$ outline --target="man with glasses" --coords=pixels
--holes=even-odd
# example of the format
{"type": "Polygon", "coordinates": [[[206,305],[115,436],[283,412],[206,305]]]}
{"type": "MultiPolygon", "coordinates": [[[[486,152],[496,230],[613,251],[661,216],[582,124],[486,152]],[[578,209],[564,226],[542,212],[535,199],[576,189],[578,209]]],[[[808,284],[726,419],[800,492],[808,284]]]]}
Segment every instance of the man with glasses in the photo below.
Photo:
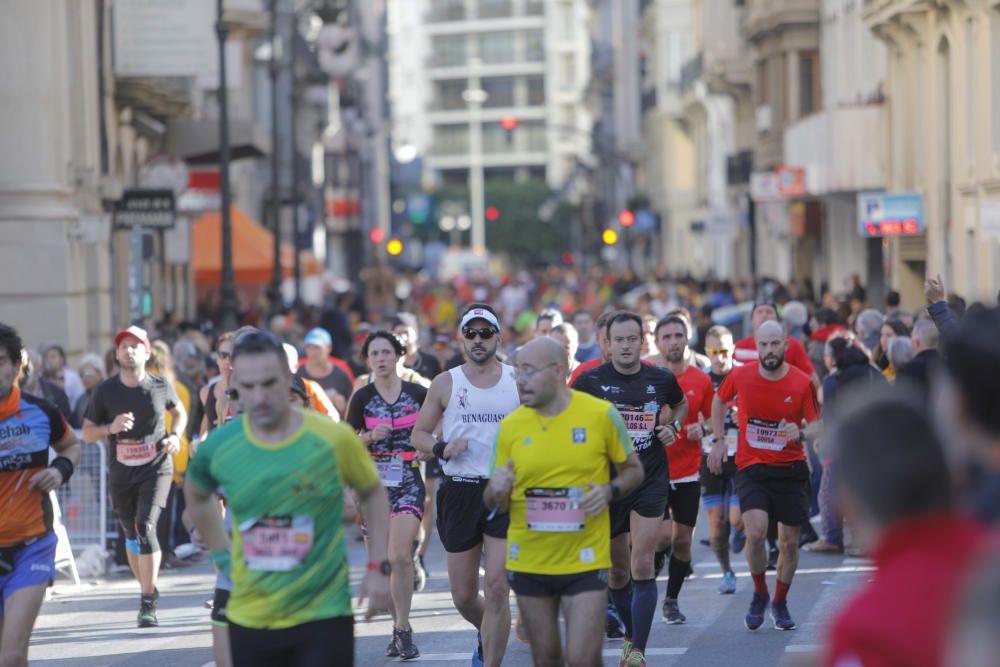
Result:
{"type": "Polygon", "coordinates": [[[268,332],[251,332],[236,336],[232,353],[232,396],[240,414],[211,433],[193,457],[187,475],[185,491],[190,516],[220,570],[231,575],[233,589],[226,608],[233,664],[248,667],[278,665],[305,667],[353,665],[354,639],[347,559],[342,524],[344,486],[351,487],[359,496],[367,527],[369,560],[363,589],[369,599],[368,617],[390,608],[388,548],[389,503],[372,459],[352,429],[317,413],[297,407],[289,399],[293,378],[282,343],[268,332]],[[225,488],[228,510],[232,515],[232,548],[213,493],[220,487],[225,488]]]}
{"type": "Polygon", "coordinates": [[[443,460],[444,475],[438,490],[438,532],[446,552],[451,594],[457,610],[480,631],[480,641],[472,656],[472,664],[495,667],[502,662],[510,630],[509,593],[505,567],[508,514],[488,510],[483,501],[483,491],[489,479],[494,445],[501,421],[518,407],[520,402],[512,368],[497,360],[501,326],[494,308],[484,304],[471,304],[463,314],[460,325],[467,362],[435,378],[431,385],[413,431],[412,442],[415,448],[443,460]],[[479,567],[482,559],[485,569],[484,596],[479,596],[479,567]],[[440,421],[442,425],[442,441],[432,435],[440,421]]]}
{"type": "Polygon", "coordinates": [[[645,478],[640,488],[611,505],[611,567],[609,583],[612,598],[626,628],[621,664],[631,667],[644,666],[646,645],[655,613],[658,596],[654,572],[654,558],[660,525],[667,506],[670,480],[667,457],[664,447],[672,445],[679,436],[680,424],[686,419],[688,408],[687,401],[672,372],[641,362],[643,320],[634,313],[621,312],[608,319],[606,333],[610,348],[611,361],[585,373],[576,380],[574,388],[612,403],[621,413],[644,469],[645,478]]]}
{"type": "Polygon", "coordinates": [[[159,596],[156,586],[161,558],[156,528],[161,511],[165,508],[172,483],[173,469],[172,455],[180,450],[182,434],[186,428],[187,415],[172,384],[163,378],[146,372],[146,365],[151,353],[151,345],[146,331],[136,326],[131,326],[117,333],[114,340],[120,373],[101,383],[94,391],[83,426],[83,440],[88,443],[106,439],[114,449],[109,478],[110,494],[125,536],[127,558],[133,573],[140,582],[141,591],[138,627],[157,626],[156,605],[159,596]],[[171,414],[171,432],[167,432],[165,416],[171,414]]]}
{"type": "Polygon", "coordinates": [[[536,665],[563,665],[563,654],[569,666],[601,664],[602,620],[610,561],[609,502],[623,493],[627,494],[642,482],[643,469],[620,414],[610,403],[568,388],[564,382],[569,361],[560,343],[545,337],[531,341],[519,351],[515,376],[523,405],[501,422],[492,464],[492,477],[484,493],[484,502],[492,509],[511,512],[507,559],[508,581],[515,592],[536,665]],[[560,608],[567,621],[565,650],[560,642],[559,622],[560,608]],[[617,479],[610,480],[611,463],[618,469],[617,479]]]}

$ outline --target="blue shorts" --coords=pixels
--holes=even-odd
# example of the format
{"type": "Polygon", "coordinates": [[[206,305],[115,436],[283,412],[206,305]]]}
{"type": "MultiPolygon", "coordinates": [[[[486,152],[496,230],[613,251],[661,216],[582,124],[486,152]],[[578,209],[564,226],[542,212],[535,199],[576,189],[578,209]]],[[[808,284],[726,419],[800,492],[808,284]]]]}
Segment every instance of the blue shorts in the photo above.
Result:
{"type": "Polygon", "coordinates": [[[55,575],[55,554],[57,542],[56,534],[50,532],[38,538],[32,543],[13,552],[13,570],[0,575],[0,617],[3,617],[5,600],[18,590],[42,584],[51,585],[55,575]]]}

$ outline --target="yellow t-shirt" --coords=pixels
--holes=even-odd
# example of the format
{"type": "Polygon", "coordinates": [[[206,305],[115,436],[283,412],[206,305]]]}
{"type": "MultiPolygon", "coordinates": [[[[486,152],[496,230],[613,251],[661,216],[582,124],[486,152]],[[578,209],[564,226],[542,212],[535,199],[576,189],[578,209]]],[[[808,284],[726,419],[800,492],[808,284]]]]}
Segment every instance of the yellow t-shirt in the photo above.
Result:
{"type": "Polygon", "coordinates": [[[572,574],[610,567],[610,523],[607,509],[595,517],[587,516],[577,505],[587,490],[588,483],[607,484],[610,478],[610,461],[621,464],[633,451],[633,445],[621,416],[611,403],[574,390],[570,405],[554,418],[540,417],[534,409],[522,405],[501,422],[494,451],[493,470],[512,461],[515,480],[510,503],[510,524],[507,537],[507,570],[550,575],[572,574]]]}

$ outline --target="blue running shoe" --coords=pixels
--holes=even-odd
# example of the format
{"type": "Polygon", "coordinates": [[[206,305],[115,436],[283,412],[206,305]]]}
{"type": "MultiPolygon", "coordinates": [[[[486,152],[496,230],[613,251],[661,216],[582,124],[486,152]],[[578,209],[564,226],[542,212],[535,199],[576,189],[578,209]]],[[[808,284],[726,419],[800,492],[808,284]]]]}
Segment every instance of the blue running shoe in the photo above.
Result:
{"type": "Polygon", "coordinates": [[[606,636],[610,639],[619,639],[624,637],[624,624],[614,605],[609,603],[607,607],[606,618],[606,636]]]}
{"type": "Polygon", "coordinates": [[[722,581],[718,587],[719,594],[726,595],[734,594],[737,586],[735,574],[731,571],[724,573],[722,581]]]}
{"type": "Polygon", "coordinates": [[[795,628],[796,624],[790,615],[787,605],[787,601],[783,601],[778,603],[773,604],[771,608],[771,616],[773,623],[775,629],[787,631],[795,628]]]}
{"type": "Polygon", "coordinates": [[[484,667],[481,633],[477,633],[477,646],[473,652],[471,662],[472,667],[484,667]]]}
{"type": "Polygon", "coordinates": [[[754,592],[752,600],[747,614],[745,617],[745,627],[751,631],[755,631],[763,624],[765,615],[770,600],[768,595],[754,592]]]}
{"type": "Polygon", "coordinates": [[[745,547],[746,539],[745,531],[733,531],[731,542],[731,547],[732,553],[737,554],[741,553],[745,547]]]}

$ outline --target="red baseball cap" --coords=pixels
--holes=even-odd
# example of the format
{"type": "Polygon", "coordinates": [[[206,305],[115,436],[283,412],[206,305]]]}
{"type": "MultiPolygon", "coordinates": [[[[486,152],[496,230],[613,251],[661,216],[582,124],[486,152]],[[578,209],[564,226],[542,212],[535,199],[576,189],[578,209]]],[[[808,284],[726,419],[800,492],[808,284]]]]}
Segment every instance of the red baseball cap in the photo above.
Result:
{"type": "Polygon", "coordinates": [[[114,339],[116,349],[120,344],[122,339],[128,336],[133,336],[143,343],[148,352],[151,350],[151,344],[146,331],[138,326],[132,325],[127,328],[122,330],[117,333],[114,339]]]}

